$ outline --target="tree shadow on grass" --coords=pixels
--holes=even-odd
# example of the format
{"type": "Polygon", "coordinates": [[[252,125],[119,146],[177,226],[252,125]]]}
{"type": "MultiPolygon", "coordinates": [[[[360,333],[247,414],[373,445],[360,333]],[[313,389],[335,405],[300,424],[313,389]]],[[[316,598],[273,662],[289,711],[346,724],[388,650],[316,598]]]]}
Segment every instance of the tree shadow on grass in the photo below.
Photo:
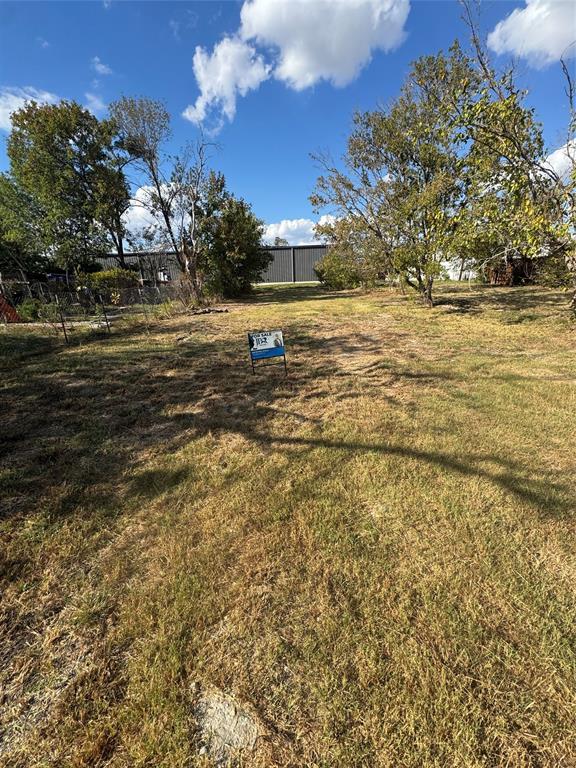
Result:
{"type": "Polygon", "coordinates": [[[360,295],[358,291],[350,290],[335,291],[318,284],[278,284],[280,285],[257,286],[250,297],[241,301],[242,303],[257,304],[282,304],[303,301],[318,301],[335,300],[360,295]]]}
{"type": "MultiPolygon", "coordinates": [[[[339,333],[327,338],[301,331],[291,334],[288,377],[280,366],[253,377],[246,355],[245,338],[220,346],[209,340],[222,326],[200,322],[183,345],[175,342],[190,322],[185,319],[170,326],[174,345],[132,327],[113,337],[113,344],[100,343],[83,352],[31,359],[4,387],[0,460],[7,469],[9,499],[17,500],[0,519],[8,543],[3,561],[0,551],[0,591],[11,582],[31,584],[36,577],[27,549],[8,545],[21,531],[34,530],[25,519],[41,510],[58,534],[60,523],[77,532],[105,529],[110,518],[138,509],[143,499],[154,500],[184,485],[201,467],[164,462],[180,449],[204,437],[225,442],[235,435],[271,454],[282,453],[314,463],[313,451],[330,451],[330,472],[340,472],[348,457],[391,456],[411,462],[410,473],[418,483],[418,467],[433,467],[461,478],[481,478],[533,508],[542,516],[556,518],[573,514],[573,489],[563,475],[501,457],[498,452],[483,455],[469,451],[457,456],[445,452],[419,449],[391,434],[390,439],[341,439],[333,436],[333,415],[347,398],[375,397],[391,413],[402,405],[387,388],[407,384],[414,398],[425,398],[431,385],[441,393],[454,384],[454,374],[443,370],[411,370],[407,361],[394,364],[378,340],[352,333],[339,333]]],[[[48,619],[30,608],[18,621],[18,609],[13,607],[2,637],[4,647],[17,649],[40,636],[48,619]]],[[[46,601],[51,616],[61,610],[66,601],[57,598],[46,601]]],[[[233,494],[237,475],[233,470],[221,486],[233,494]]],[[[358,411],[358,435],[364,427],[374,434],[374,425],[362,422],[358,411]]],[[[14,674],[9,655],[0,676],[14,674]]],[[[194,489],[194,502],[202,503],[202,490],[194,489]]]]}
{"type": "Polygon", "coordinates": [[[130,484],[130,493],[134,494],[140,497],[151,499],[177,486],[191,475],[188,469],[181,468],[176,470],[160,469],[151,469],[142,471],[135,475],[130,484]]]}
{"type": "Polygon", "coordinates": [[[572,488],[566,483],[545,479],[536,478],[528,468],[512,461],[485,454],[469,454],[458,460],[449,454],[440,452],[417,450],[408,446],[383,443],[352,441],[339,441],[292,436],[293,437],[271,436],[251,430],[243,432],[244,436],[261,444],[283,446],[306,446],[310,448],[326,448],[362,454],[367,453],[375,453],[409,459],[437,466],[462,476],[475,477],[487,480],[547,515],[559,517],[568,512],[572,515],[575,511],[576,499],[573,505],[563,498],[572,492],[572,488]],[[487,469],[486,464],[492,464],[496,469],[487,469]]]}
{"type": "Polygon", "coordinates": [[[53,333],[31,331],[22,327],[9,327],[0,330],[0,372],[13,370],[16,365],[31,357],[53,353],[59,345],[57,334],[53,333]]]}
{"type": "Polygon", "coordinates": [[[445,307],[449,311],[464,313],[473,313],[488,309],[513,312],[520,312],[524,310],[540,310],[526,315],[520,315],[517,322],[524,322],[523,318],[536,319],[550,314],[550,310],[555,310],[555,314],[567,310],[570,299],[570,294],[561,290],[553,290],[532,286],[520,287],[493,286],[474,284],[469,288],[464,284],[456,286],[438,284],[435,307],[445,307]]]}
{"type": "MultiPolygon", "coordinates": [[[[31,362],[25,375],[5,390],[7,409],[4,421],[0,458],[19,480],[9,493],[20,502],[9,507],[18,518],[35,509],[39,498],[47,492],[53,497],[50,508],[53,519],[76,514],[88,514],[99,506],[114,515],[127,497],[160,495],[185,481],[187,472],[144,467],[152,455],[167,456],[199,437],[237,434],[270,450],[326,448],[351,452],[379,452],[438,466],[460,475],[483,477],[547,514],[567,512],[569,488],[560,480],[545,478],[541,469],[507,462],[496,455],[452,457],[440,452],[427,452],[390,442],[343,442],[295,434],[304,423],[322,431],[324,419],[301,412],[306,402],[314,401],[320,411],[325,398],[333,408],[348,400],[375,396],[392,410],[400,405],[393,387],[407,384],[417,398],[420,388],[443,390],[456,376],[447,370],[415,371],[390,361],[378,340],[344,332],[326,339],[302,332],[292,335],[288,378],[281,368],[252,376],[243,338],[223,349],[207,340],[204,325],[195,323],[195,334],[188,343],[168,349],[151,340],[149,347],[141,329],[132,329],[114,340],[113,350],[104,344],[94,349],[94,355],[57,355],[48,367],[31,362]],[[254,428],[279,417],[284,419],[286,434],[279,436],[254,428]]],[[[170,327],[175,340],[184,328],[185,320],[170,327]]]]}

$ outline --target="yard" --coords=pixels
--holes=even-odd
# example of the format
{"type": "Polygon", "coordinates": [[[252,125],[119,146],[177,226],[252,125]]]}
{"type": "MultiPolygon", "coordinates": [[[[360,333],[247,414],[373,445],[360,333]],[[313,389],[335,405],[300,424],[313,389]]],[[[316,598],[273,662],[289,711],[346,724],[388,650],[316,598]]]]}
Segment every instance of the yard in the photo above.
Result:
{"type": "Polygon", "coordinates": [[[309,286],[259,289],[253,300],[229,305],[229,313],[172,317],[147,327],[140,319],[122,319],[109,336],[87,335],[68,347],[37,328],[9,327],[0,332],[1,439],[0,566],[0,765],[21,768],[97,766],[171,768],[212,765],[210,744],[198,725],[198,701],[208,690],[230,695],[249,713],[259,733],[254,749],[239,754],[240,765],[386,768],[576,766],[576,327],[566,313],[566,295],[540,288],[496,289],[449,285],[439,290],[440,304],[430,311],[393,292],[331,293],[309,286]],[[283,328],[289,369],[265,367],[253,377],[247,357],[246,330],[283,328]]]}

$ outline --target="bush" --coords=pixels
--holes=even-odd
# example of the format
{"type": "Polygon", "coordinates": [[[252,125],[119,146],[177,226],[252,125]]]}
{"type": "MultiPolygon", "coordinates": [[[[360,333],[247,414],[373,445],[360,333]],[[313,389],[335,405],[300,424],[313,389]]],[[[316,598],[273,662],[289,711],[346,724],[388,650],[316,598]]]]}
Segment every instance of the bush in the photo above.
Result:
{"type": "Polygon", "coordinates": [[[104,301],[114,303],[119,303],[122,289],[136,288],[139,284],[139,274],[130,270],[119,268],[113,268],[111,269],[82,275],[82,281],[94,294],[102,296],[104,301]]]}
{"type": "Polygon", "coordinates": [[[42,303],[39,299],[27,298],[18,305],[17,305],[16,309],[22,320],[29,322],[37,321],[41,318],[42,308],[42,303]]]}
{"type": "Polygon", "coordinates": [[[538,284],[558,288],[569,288],[573,286],[575,276],[568,266],[568,262],[564,253],[559,254],[542,258],[535,260],[535,280],[538,284]]]}
{"type": "Polygon", "coordinates": [[[272,258],[271,254],[262,247],[261,240],[263,227],[262,223],[253,213],[249,205],[244,201],[229,197],[224,202],[218,216],[209,223],[206,230],[207,249],[204,267],[207,291],[210,295],[231,298],[249,294],[253,283],[258,281],[272,258]]]}
{"type": "Polygon", "coordinates": [[[173,301],[165,301],[159,304],[153,305],[150,310],[155,318],[160,320],[164,319],[168,319],[174,316],[176,312],[176,309],[173,301]]]}
{"type": "Polygon", "coordinates": [[[30,322],[46,322],[51,323],[58,322],[59,318],[59,309],[55,301],[48,302],[35,298],[27,298],[15,307],[23,321],[30,322]]]}
{"type": "Polygon", "coordinates": [[[363,280],[360,270],[354,261],[348,256],[341,253],[335,249],[331,249],[314,265],[314,270],[319,280],[323,285],[338,290],[355,288],[363,284],[363,280]]]}

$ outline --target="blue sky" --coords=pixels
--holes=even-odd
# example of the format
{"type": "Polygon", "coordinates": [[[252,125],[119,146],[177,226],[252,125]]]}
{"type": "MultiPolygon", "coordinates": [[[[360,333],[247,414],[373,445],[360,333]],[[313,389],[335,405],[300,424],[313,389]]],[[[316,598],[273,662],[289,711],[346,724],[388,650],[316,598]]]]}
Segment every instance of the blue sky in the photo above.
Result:
{"type": "MultiPolygon", "coordinates": [[[[281,234],[296,242],[308,239],[314,215],[308,201],[317,173],[308,153],[321,149],[341,153],[355,109],[370,109],[396,96],[412,59],[447,48],[456,37],[465,43],[468,37],[457,2],[450,0],[291,0],[246,0],[242,2],[4,2],[0,5],[0,169],[8,167],[4,147],[9,111],[31,95],[41,100],[74,99],[90,107],[97,115],[105,115],[106,104],[123,94],[164,99],[173,118],[173,149],[196,137],[198,123],[218,132],[219,150],[212,163],[226,175],[230,189],[250,201],[257,215],[270,225],[269,234],[281,234]]],[[[530,90],[529,98],[544,126],[545,137],[551,152],[564,142],[568,107],[558,60],[561,51],[576,37],[576,5],[573,0],[500,0],[482,4],[481,22],[497,61],[515,56],[521,82],[530,90]]]]}

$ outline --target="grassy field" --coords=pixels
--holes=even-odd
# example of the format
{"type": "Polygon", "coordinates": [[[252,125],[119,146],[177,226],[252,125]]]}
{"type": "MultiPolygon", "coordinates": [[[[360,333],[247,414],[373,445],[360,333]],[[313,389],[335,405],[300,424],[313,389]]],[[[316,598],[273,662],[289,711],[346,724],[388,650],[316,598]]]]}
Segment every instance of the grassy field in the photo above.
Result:
{"type": "Polygon", "coordinates": [[[211,765],[201,747],[195,715],[198,692],[214,686],[248,707],[262,734],[254,751],[239,756],[240,765],[405,768],[576,766],[576,328],[565,312],[566,296],[546,290],[446,286],[435,309],[427,310],[392,292],[333,294],[310,287],[260,289],[253,301],[229,305],[229,313],[164,319],[147,329],[140,321],[121,321],[109,338],[87,337],[68,347],[36,330],[9,327],[0,334],[1,439],[0,570],[0,765],[20,768],[100,766],[171,768],[211,765]],[[245,331],[278,327],[284,328],[290,372],[267,367],[253,377],[247,359],[245,331]]]}

